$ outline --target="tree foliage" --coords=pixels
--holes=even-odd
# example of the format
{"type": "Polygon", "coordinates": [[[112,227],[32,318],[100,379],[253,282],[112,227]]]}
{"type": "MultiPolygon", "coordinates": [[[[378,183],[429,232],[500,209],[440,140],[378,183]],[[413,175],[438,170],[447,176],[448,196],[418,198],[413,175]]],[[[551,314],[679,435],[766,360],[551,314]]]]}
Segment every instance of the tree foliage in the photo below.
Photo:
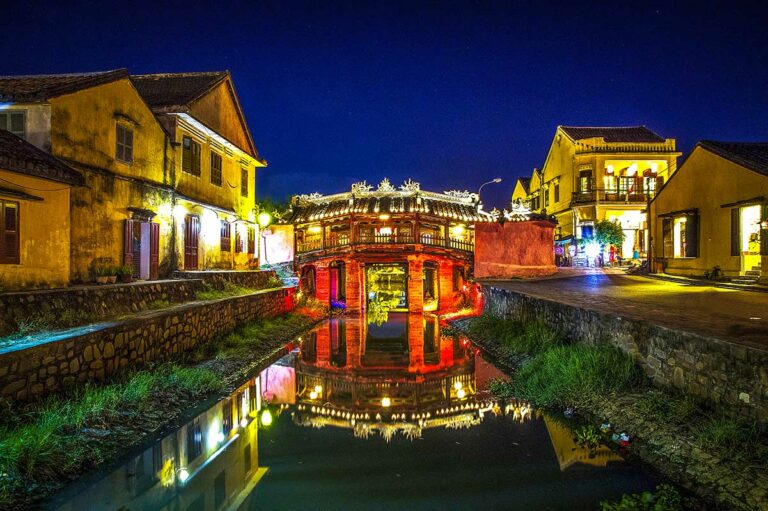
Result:
{"type": "Polygon", "coordinates": [[[620,224],[617,222],[613,222],[606,219],[595,224],[594,236],[595,240],[598,244],[607,246],[611,245],[618,246],[622,245],[625,236],[620,224]]]}

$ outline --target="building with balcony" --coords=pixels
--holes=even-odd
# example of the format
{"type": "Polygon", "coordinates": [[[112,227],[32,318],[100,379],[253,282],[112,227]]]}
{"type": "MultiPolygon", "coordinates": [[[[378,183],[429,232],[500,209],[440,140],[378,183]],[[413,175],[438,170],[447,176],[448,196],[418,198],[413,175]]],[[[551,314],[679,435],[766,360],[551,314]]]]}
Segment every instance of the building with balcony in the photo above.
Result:
{"type": "Polygon", "coordinates": [[[563,253],[567,255],[569,246],[577,246],[576,240],[593,237],[595,223],[605,220],[620,222],[625,235],[623,246],[615,248],[618,255],[629,260],[636,254],[643,258],[647,257],[648,243],[648,232],[645,213],[649,201],[676,169],[678,156],[674,139],[666,139],[644,126],[626,127],[586,127],[558,126],[543,167],[534,170],[530,179],[520,179],[511,198],[515,202],[525,203],[534,213],[546,213],[557,217],[558,225],[555,234],[556,243],[564,248],[563,253]]]}
{"type": "Polygon", "coordinates": [[[467,192],[434,193],[421,190],[419,184],[409,181],[396,189],[386,178],[376,189],[364,182],[354,184],[349,192],[326,196],[315,194],[294,197],[289,221],[295,226],[295,260],[301,280],[301,288],[324,302],[341,303],[349,310],[375,312],[381,310],[422,312],[449,309],[461,300],[465,279],[473,273],[474,223],[495,221],[495,216],[482,210],[477,195],[467,192]]]}

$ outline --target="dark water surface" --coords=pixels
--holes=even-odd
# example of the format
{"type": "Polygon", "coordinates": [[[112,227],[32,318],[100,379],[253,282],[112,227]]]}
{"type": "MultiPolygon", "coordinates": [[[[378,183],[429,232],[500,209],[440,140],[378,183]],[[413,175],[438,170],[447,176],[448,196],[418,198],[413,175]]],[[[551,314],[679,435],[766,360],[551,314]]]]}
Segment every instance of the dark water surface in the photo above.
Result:
{"type": "Polygon", "coordinates": [[[542,415],[521,402],[498,402],[486,392],[489,379],[503,376],[469,341],[441,336],[434,317],[391,313],[386,323],[367,325],[364,318],[331,319],[314,328],[291,352],[207,410],[107,472],[81,481],[50,503],[49,508],[64,511],[105,510],[316,510],[575,509],[599,509],[599,501],[652,488],[655,481],[637,467],[626,463],[605,447],[591,453],[574,443],[571,431],[558,419],[542,415]]]}

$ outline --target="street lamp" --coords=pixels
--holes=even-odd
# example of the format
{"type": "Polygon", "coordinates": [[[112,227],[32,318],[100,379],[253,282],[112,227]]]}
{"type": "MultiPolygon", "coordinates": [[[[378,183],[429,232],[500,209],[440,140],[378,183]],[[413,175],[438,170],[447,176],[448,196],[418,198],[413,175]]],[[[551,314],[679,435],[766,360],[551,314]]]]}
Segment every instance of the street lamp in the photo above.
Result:
{"type": "Polygon", "coordinates": [[[480,185],[480,186],[477,193],[478,197],[478,200],[480,197],[480,193],[483,187],[484,187],[489,184],[495,183],[499,183],[503,180],[500,178],[495,178],[490,181],[484,183],[480,185]]]}

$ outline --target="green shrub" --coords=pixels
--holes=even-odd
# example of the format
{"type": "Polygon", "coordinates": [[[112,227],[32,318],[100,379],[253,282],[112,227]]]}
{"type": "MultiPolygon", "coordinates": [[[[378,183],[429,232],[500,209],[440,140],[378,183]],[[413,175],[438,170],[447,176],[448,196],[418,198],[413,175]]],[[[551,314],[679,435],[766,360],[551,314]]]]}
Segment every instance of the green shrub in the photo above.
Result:
{"type": "Polygon", "coordinates": [[[694,425],[693,431],[700,448],[709,452],[713,452],[722,457],[743,461],[750,461],[768,464],[768,439],[762,434],[758,422],[743,418],[735,417],[715,416],[694,425]]]}
{"type": "Polygon", "coordinates": [[[219,290],[214,288],[205,282],[205,290],[196,292],[196,298],[199,300],[210,300],[219,299],[243,295],[252,293],[256,290],[245,287],[226,281],[224,285],[223,289],[219,290]]]}
{"type": "Polygon", "coordinates": [[[534,355],[555,346],[563,344],[562,339],[542,321],[533,321],[524,326],[520,322],[491,315],[485,314],[470,321],[467,331],[470,337],[474,337],[491,340],[497,343],[502,354],[513,356],[518,355],[534,355]]]}
{"type": "Polygon", "coordinates": [[[519,398],[526,399],[540,406],[562,406],[583,403],[610,392],[626,388],[638,378],[638,372],[631,357],[616,348],[605,346],[596,347],[581,345],[557,346],[541,353],[520,367],[513,376],[511,384],[513,393],[519,398]]]}
{"type": "Polygon", "coordinates": [[[619,502],[601,502],[601,511],[681,511],[684,509],[681,496],[677,490],[672,486],[666,484],[662,484],[656,487],[656,492],[644,492],[636,494],[624,495],[619,502]]]}

